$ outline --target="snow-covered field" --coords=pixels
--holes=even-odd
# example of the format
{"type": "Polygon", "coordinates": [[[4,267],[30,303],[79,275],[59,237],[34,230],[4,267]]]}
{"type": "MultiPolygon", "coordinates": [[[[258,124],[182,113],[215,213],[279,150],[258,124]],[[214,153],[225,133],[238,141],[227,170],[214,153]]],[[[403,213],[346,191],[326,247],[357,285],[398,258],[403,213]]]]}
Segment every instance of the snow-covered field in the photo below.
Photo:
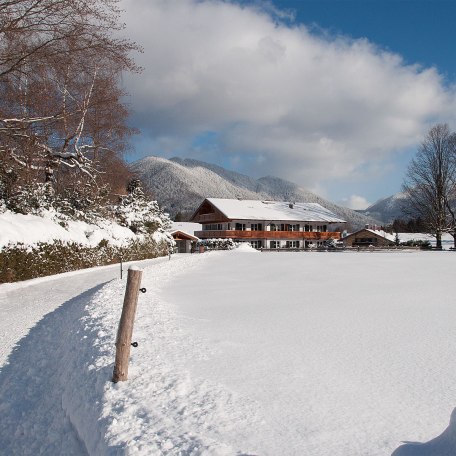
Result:
{"type": "MultiPolygon", "coordinates": [[[[0,307],[9,320],[0,322],[2,332],[12,334],[8,341],[9,356],[0,372],[0,449],[7,455],[45,454],[238,455],[309,455],[314,456],[389,455],[404,441],[428,441],[445,430],[456,403],[456,373],[453,360],[456,342],[453,270],[456,259],[454,252],[368,252],[260,253],[246,248],[235,251],[176,256],[152,261],[144,271],[142,284],[148,292],[140,295],[134,337],[140,347],[132,349],[129,382],[111,384],[114,355],[114,342],[126,283],[117,278],[103,285],[107,274],[96,277],[101,268],[87,273],[87,288],[82,294],[84,273],[73,273],[24,283],[0,285],[0,307]],[[27,334],[19,321],[35,307],[47,301],[57,308],[41,318],[39,312],[28,322],[40,319],[27,334]],[[67,291],[77,282],[82,286],[76,295],[67,291]],[[11,346],[16,333],[17,346],[11,346]]],[[[431,455],[456,454],[452,432],[439,440],[440,452],[431,455]]],[[[406,455],[424,454],[418,445],[406,455]]]]}

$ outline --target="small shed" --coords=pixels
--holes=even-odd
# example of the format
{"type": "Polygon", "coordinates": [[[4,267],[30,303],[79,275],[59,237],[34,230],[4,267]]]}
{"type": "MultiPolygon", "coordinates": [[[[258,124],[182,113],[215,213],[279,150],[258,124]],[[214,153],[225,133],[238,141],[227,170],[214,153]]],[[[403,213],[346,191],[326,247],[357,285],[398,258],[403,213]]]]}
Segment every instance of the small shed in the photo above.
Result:
{"type": "Polygon", "coordinates": [[[178,253],[192,253],[195,249],[196,243],[199,239],[193,235],[180,230],[176,230],[172,231],[169,231],[176,243],[178,253]]]}
{"type": "Polygon", "coordinates": [[[370,228],[364,228],[342,238],[342,241],[346,247],[355,247],[366,248],[370,246],[376,247],[380,247],[395,246],[395,240],[394,235],[388,233],[383,230],[374,229],[370,228]]]}

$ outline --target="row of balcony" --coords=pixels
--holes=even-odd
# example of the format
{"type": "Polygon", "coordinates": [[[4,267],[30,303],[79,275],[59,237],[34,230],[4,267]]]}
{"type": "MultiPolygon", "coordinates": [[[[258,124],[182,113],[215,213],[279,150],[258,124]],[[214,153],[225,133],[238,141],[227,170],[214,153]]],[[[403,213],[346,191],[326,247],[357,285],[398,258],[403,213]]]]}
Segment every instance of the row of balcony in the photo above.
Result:
{"type": "Polygon", "coordinates": [[[247,239],[268,239],[273,240],[277,239],[284,240],[305,240],[312,241],[317,240],[340,239],[340,232],[317,232],[295,231],[267,231],[233,230],[208,230],[206,231],[196,231],[194,235],[201,239],[218,238],[247,239]]]}

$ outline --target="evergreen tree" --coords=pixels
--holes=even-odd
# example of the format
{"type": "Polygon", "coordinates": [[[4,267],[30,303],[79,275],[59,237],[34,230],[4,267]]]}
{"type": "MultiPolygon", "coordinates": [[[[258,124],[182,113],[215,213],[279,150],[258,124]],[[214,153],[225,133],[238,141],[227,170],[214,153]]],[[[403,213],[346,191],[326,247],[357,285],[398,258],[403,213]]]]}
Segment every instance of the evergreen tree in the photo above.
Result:
{"type": "Polygon", "coordinates": [[[140,234],[151,234],[158,230],[163,232],[171,227],[171,222],[169,218],[159,207],[157,201],[148,200],[143,191],[141,181],[135,178],[129,181],[127,188],[128,195],[121,197],[118,205],[114,208],[116,216],[120,224],[129,228],[135,233],[140,234]]]}

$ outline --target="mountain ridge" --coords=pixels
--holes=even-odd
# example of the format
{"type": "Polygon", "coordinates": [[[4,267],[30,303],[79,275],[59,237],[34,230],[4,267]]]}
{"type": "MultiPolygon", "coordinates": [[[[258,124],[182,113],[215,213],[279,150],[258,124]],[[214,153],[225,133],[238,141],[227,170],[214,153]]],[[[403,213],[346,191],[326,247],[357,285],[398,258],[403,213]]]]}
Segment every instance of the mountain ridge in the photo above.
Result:
{"type": "Polygon", "coordinates": [[[405,214],[403,209],[407,196],[404,192],[399,192],[387,197],[381,198],[364,210],[358,212],[364,215],[375,218],[381,221],[385,224],[391,224],[396,219],[406,219],[410,218],[405,214]]]}
{"type": "Polygon", "coordinates": [[[358,229],[368,224],[382,224],[377,219],[364,215],[345,207],[337,205],[307,190],[292,182],[273,176],[266,176],[258,179],[233,171],[228,170],[220,166],[196,160],[177,157],[169,159],[153,156],[149,156],[130,164],[130,168],[143,182],[146,189],[152,193],[162,208],[170,214],[173,218],[179,213],[189,216],[195,211],[203,200],[208,197],[219,198],[236,198],[258,200],[264,199],[269,200],[319,203],[343,219],[347,221],[347,229],[358,229]]]}

